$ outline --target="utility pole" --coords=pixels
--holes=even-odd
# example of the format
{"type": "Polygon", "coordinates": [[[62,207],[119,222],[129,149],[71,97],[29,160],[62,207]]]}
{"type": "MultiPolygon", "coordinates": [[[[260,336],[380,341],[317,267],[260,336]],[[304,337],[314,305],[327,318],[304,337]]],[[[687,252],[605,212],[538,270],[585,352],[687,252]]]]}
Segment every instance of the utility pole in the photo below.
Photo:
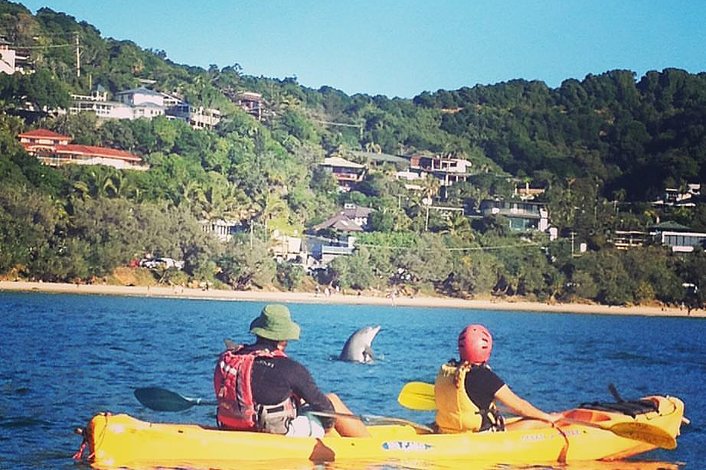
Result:
{"type": "Polygon", "coordinates": [[[571,257],[573,258],[575,255],[575,232],[572,231],[571,234],[571,257]]]}
{"type": "Polygon", "coordinates": [[[77,31],[75,34],[75,45],[76,67],[76,72],[77,78],[80,77],[80,49],[79,38],[79,34],[77,31]]]}

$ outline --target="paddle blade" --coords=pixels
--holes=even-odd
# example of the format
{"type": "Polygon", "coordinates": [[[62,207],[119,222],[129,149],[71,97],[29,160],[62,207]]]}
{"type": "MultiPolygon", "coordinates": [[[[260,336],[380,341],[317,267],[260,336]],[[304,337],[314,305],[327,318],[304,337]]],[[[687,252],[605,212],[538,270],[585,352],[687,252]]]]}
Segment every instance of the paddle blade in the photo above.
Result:
{"type": "Polygon", "coordinates": [[[182,411],[190,408],[199,402],[184,397],[175,392],[157,387],[146,387],[135,389],[134,394],[138,401],[146,407],[158,411],[182,411]]]}
{"type": "Polygon", "coordinates": [[[434,385],[421,382],[409,382],[404,385],[398,397],[398,403],[404,407],[414,410],[423,411],[427,411],[436,410],[436,404],[434,390],[434,385]]]}
{"type": "Polygon", "coordinates": [[[608,429],[619,436],[648,443],[656,446],[660,448],[671,450],[677,447],[676,439],[665,430],[659,427],[647,423],[635,422],[627,422],[623,423],[617,423],[608,429]]]}

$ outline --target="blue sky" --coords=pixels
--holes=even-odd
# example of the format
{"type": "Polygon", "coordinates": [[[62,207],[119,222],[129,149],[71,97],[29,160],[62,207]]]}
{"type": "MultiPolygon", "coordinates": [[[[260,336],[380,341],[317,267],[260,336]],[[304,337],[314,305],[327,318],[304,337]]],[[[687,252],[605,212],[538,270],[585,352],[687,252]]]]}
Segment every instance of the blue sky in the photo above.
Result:
{"type": "Polygon", "coordinates": [[[164,50],[174,62],[203,67],[239,64],[245,74],[278,78],[296,76],[300,84],[314,88],[327,85],[347,92],[410,98],[424,91],[451,90],[478,84],[492,84],[518,78],[544,81],[549,87],[557,87],[567,78],[583,79],[587,74],[599,74],[611,69],[629,69],[641,76],[647,71],[675,67],[694,73],[706,71],[706,1],[696,0],[494,0],[318,0],[25,0],[20,2],[35,13],[43,5],[94,25],[106,37],[132,40],[141,47],[164,50]]]}

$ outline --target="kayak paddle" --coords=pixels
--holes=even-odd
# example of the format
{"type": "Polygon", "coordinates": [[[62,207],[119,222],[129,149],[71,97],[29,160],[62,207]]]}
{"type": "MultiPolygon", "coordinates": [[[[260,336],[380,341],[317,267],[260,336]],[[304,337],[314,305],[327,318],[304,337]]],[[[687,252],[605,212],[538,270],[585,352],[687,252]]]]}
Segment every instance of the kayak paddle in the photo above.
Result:
{"type": "Polygon", "coordinates": [[[404,407],[409,409],[421,411],[429,411],[436,410],[436,404],[434,392],[434,385],[432,384],[421,382],[409,382],[404,385],[398,397],[398,403],[404,407]]]}
{"type": "MultiPolygon", "coordinates": [[[[186,397],[178,393],[159,387],[146,387],[134,389],[134,394],[137,400],[146,407],[156,411],[166,411],[170,412],[183,411],[197,405],[216,406],[218,402],[196,398],[192,398],[186,397]]],[[[371,415],[358,415],[342,413],[319,411],[306,411],[310,414],[325,417],[355,418],[366,424],[401,424],[408,425],[425,432],[434,432],[430,427],[407,420],[399,418],[371,415]]]]}
{"type": "Polygon", "coordinates": [[[189,398],[172,391],[157,387],[136,388],[134,394],[138,401],[146,407],[158,411],[166,411],[173,412],[186,410],[196,405],[200,405],[213,406],[217,405],[217,401],[208,401],[198,398],[189,398]]]}
{"type": "MultiPolygon", "coordinates": [[[[676,439],[662,428],[648,423],[636,422],[625,422],[608,425],[566,418],[562,418],[562,421],[579,425],[601,429],[611,432],[621,437],[644,442],[666,449],[676,449],[676,439]]],[[[412,410],[425,411],[436,410],[436,405],[433,384],[421,382],[409,382],[404,385],[398,397],[398,402],[403,406],[412,410]]]]}

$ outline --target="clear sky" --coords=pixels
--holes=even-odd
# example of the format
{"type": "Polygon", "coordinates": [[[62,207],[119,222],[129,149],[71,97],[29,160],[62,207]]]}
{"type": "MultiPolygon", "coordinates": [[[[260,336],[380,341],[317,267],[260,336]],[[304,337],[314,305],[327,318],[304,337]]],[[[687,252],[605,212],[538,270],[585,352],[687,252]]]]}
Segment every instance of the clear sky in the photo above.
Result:
{"type": "Polygon", "coordinates": [[[106,37],[131,40],[143,48],[164,50],[173,62],[203,67],[239,64],[247,75],[281,78],[296,76],[300,84],[314,88],[327,85],[351,94],[360,93],[410,98],[424,91],[451,90],[478,84],[492,84],[518,78],[543,81],[553,89],[567,78],[583,79],[587,74],[599,74],[616,68],[636,71],[638,78],[648,71],[674,67],[694,73],[706,71],[706,0],[274,0],[19,0],[34,13],[43,5],[94,25],[106,37]]]}

